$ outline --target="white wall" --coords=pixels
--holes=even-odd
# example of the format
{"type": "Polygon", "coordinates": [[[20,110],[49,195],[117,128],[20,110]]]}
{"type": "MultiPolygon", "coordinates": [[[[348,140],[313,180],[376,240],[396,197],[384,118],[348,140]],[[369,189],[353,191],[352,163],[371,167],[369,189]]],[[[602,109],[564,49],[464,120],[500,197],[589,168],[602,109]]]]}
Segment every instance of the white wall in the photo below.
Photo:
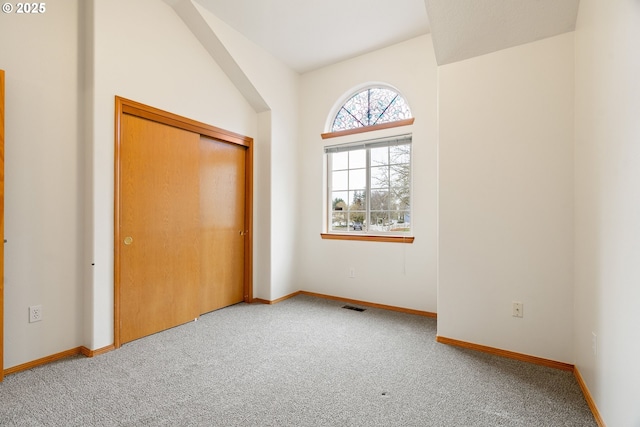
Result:
{"type": "Polygon", "coordinates": [[[637,362],[640,358],[640,311],[636,308],[640,297],[640,98],[640,2],[621,0],[612,1],[581,0],[575,35],[576,68],[575,91],[575,190],[576,224],[575,259],[575,363],[584,378],[607,426],[640,426],[640,408],[637,403],[640,392],[640,368],[637,362]],[[592,332],[597,335],[597,355],[592,352],[592,332]]]}
{"type": "Polygon", "coordinates": [[[559,36],[439,67],[439,253],[438,335],[446,337],[569,363],[573,362],[572,332],[573,290],[572,257],[573,231],[573,33],[559,36]],[[524,303],[524,318],[512,317],[512,301],[524,303]]]}
{"type": "Polygon", "coordinates": [[[93,297],[92,316],[94,325],[86,346],[100,348],[113,343],[113,256],[114,126],[114,97],[118,95],[241,134],[253,137],[257,134],[257,115],[171,7],[163,2],[152,0],[94,0],[94,43],[93,172],[93,252],[95,265],[91,284],[93,297]]]}
{"type": "MultiPolygon", "coordinates": [[[[422,36],[409,41],[303,75],[301,80],[300,107],[299,169],[300,189],[294,215],[299,218],[297,273],[299,289],[325,294],[432,312],[436,312],[436,194],[437,164],[436,135],[436,95],[437,69],[430,36],[422,36]],[[413,133],[413,171],[412,222],[415,238],[414,244],[330,240],[322,240],[320,234],[326,221],[323,215],[323,164],[323,146],[344,142],[344,140],[322,140],[320,134],[327,131],[325,125],[337,102],[363,85],[378,82],[386,83],[398,89],[407,101],[415,118],[414,126],[379,132],[375,135],[413,133]],[[348,278],[351,266],[355,271],[355,279],[348,278]]],[[[368,133],[365,138],[374,137],[368,133]]]]}
{"type": "Polygon", "coordinates": [[[300,144],[298,138],[299,108],[299,75],[205,9],[198,6],[199,11],[246,76],[269,106],[269,113],[261,113],[259,130],[263,143],[256,151],[256,156],[261,162],[256,168],[256,198],[269,203],[269,214],[263,211],[254,216],[255,232],[255,244],[254,253],[270,258],[268,266],[263,262],[254,262],[254,297],[273,300],[292,293],[299,289],[293,273],[298,255],[295,251],[298,216],[294,213],[298,206],[296,198],[298,191],[298,153],[300,144]]]}
{"type": "Polygon", "coordinates": [[[61,1],[41,15],[0,14],[0,68],[6,69],[5,202],[5,291],[5,320],[4,367],[8,368],[82,345],[82,261],[83,151],[80,123],[82,116],[79,107],[80,89],[78,47],[78,7],[76,1],[61,1]],[[44,321],[28,324],[28,306],[42,304],[44,321]]]}

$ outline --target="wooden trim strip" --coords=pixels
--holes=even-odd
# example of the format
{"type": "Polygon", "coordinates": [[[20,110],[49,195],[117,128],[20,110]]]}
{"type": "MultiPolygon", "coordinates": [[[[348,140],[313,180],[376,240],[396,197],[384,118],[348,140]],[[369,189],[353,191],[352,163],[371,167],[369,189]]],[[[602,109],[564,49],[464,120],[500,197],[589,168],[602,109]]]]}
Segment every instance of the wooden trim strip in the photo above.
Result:
{"type": "Polygon", "coordinates": [[[424,317],[437,318],[437,313],[423,311],[401,307],[386,305],[341,297],[322,294],[306,291],[299,291],[298,294],[322,298],[353,304],[399,312],[407,314],[419,315],[424,317]]]}
{"type": "Polygon", "coordinates": [[[5,71],[0,69],[0,235],[3,239],[3,242],[0,247],[0,280],[0,308],[0,382],[2,382],[4,375],[4,335],[4,248],[4,159],[5,117],[5,71]]]}
{"type": "Polygon", "coordinates": [[[603,419],[600,414],[596,404],[586,384],[577,367],[575,367],[573,371],[575,377],[582,391],[586,401],[593,415],[595,420],[599,427],[607,427],[603,419]]]}
{"type": "Polygon", "coordinates": [[[415,118],[408,119],[392,122],[358,128],[354,129],[350,129],[342,131],[323,133],[321,135],[322,139],[326,139],[350,135],[363,133],[380,130],[410,125],[414,123],[415,118]]]}
{"type": "Polygon", "coordinates": [[[574,365],[533,356],[487,346],[457,340],[440,336],[436,336],[436,341],[440,343],[478,351],[503,357],[540,365],[567,371],[574,371],[574,365]]]}
{"type": "Polygon", "coordinates": [[[240,145],[247,146],[252,145],[252,138],[248,137],[213,126],[155,108],[130,100],[120,97],[116,97],[117,101],[121,103],[122,107],[122,113],[136,116],[190,131],[219,140],[240,145]]]}
{"type": "Polygon", "coordinates": [[[113,303],[114,311],[114,342],[115,348],[121,347],[120,328],[120,317],[121,313],[120,306],[120,274],[121,270],[120,259],[120,229],[121,207],[120,203],[121,175],[121,150],[122,130],[121,123],[123,115],[124,99],[116,96],[115,101],[115,117],[114,130],[115,134],[114,157],[114,203],[113,207],[114,211],[114,239],[113,243],[114,247],[114,299],[113,303]]]}
{"type": "Polygon", "coordinates": [[[253,181],[254,156],[252,139],[246,147],[245,162],[245,219],[244,217],[245,229],[248,233],[244,241],[244,281],[243,285],[244,301],[250,303],[253,298],[253,206],[253,196],[254,198],[253,181]]]}
{"type": "Polygon", "coordinates": [[[300,294],[301,292],[302,291],[298,291],[291,294],[286,295],[275,300],[268,300],[256,298],[252,301],[256,303],[266,304],[270,305],[278,303],[296,296],[300,294]]]}
{"type": "Polygon", "coordinates": [[[344,240],[359,241],[382,242],[401,243],[405,243],[412,244],[416,238],[412,236],[393,236],[371,235],[351,235],[341,234],[321,233],[321,238],[328,240],[344,240]]]}
{"type": "Polygon", "coordinates": [[[252,302],[272,305],[283,301],[298,295],[304,295],[327,299],[365,306],[410,314],[433,318],[437,318],[437,313],[430,312],[411,309],[375,303],[358,300],[322,294],[301,290],[274,300],[268,300],[256,298],[252,302]]]}
{"type": "Polygon", "coordinates": [[[81,354],[85,356],[90,358],[115,350],[115,346],[114,345],[110,345],[105,347],[94,350],[92,350],[84,346],[80,347],[81,354]]]}
{"type": "Polygon", "coordinates": [[[77,347],[75,348],[58,353],[35,360],[22,364],[9,368],[4,370],[4,374],[7,375],[27,370],[49,363],[65,358],[79,355],[83,354],[82,351],[82,347],[77,347]]]}
{"type": "Polygon", "coordinates": [[[84,346],[74,348],[25,363],[9,368],[3,371],[3,375],[7,375],[27,370],[69,357],[81,355],[88,357],[94,357],[106,353],[115,349],[115,345],[110,345],[99,349],[91,350],[84,346]]]}

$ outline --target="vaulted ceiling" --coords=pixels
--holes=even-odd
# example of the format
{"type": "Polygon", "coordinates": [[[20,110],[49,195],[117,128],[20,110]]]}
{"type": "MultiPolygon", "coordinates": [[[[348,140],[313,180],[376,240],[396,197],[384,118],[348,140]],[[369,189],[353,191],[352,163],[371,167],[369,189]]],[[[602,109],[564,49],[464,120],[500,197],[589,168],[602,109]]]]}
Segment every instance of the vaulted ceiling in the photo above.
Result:
{"type": "Polygon", "coordinates": [[[297,72],[304,73],[431,32],[437,63],[443,65],[574,30],[580,0],[321,0],[194,0],[239,32],[272,54],[297,72]]]}
{"type": "Polygon", "coordinates": [[[443,65],[557,35],[574,30],[578,11],[579,0],[425,0],[427,13],[430,18],[433,43],[438,64],[443,65]]]}

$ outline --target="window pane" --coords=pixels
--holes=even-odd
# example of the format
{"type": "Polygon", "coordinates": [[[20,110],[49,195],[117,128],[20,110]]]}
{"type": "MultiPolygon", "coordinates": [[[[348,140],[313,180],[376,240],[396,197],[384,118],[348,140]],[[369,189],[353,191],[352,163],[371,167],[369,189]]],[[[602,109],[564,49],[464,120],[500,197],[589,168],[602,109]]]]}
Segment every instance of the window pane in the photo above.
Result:
{"type": "Polygon", "coordinates": [[[384,115],[390,106],[398,95],[396,92],[383,88],[370,88],[370,105],[371,125],[387,121],[384,115]]]}
{"type": "Polygon", "coordinates": [[[381,232],[388,231],[390,223],[389,213],[386,211],[371,211],[371,222],[368,228],[372,231],[377,231],[381,232]]]}
{"type": "Polygon", "coordinates": [[[396,210],[408,210],[410,207],[410,198],[408,193],[404,193],[397,189],[392,189],[391,196],[391,202],[392,204],[391,209],[396,210]]]}
{"type": "Polygon", "coordinates": [[[353,169],[349,171],[349,189],[362,189],[366,188],[366,169],[359,169],[353,170],[353,169]]]}
{"type": "Polygon", "coordinates": [[[371,167],[371,184],[372,188],[389,188],[389,166],[379,166],[377,167],[371,167]]]}
{"type": "Polygon", "coordinates": [[[332,186],[333,190],[348,190],[348,171],[338,171],[332,173],[332,186]]]}
{"type": "Polygon", "coordinates": [[[366,213],[365,211],[357,211],[355,212],[350,212],[349,217],[349,230],[354,231],[364,231],[364,221],[366,213]]]}
{"type": "Polygon", "coordinates": [[[348,152],[339,152],[337,153],[333,153],[332,156],[332,168],[334,171],[339,170],[344,170],[348,168],[348,152]]]}
{"type": "Polygon", "coordinates": [[[346,102],[342,108],[350,114],[350,123],[348,128],[353,128],[368,125],[368,93],[366,90],[355,95],[346,102]]]}
{"type": "Polygon", "coordinates": [[[389,190],[372,190],[371,193],[370,210],[389,210],[389,190]]]}
{"type": "Polygon", "coordinates": [[[409,187],[410,169],[408,164],[400,164],[396,165],[392,165],[390,168],[390,185],[400,187],[409,187]]]}
{"type": "Polygon", "coordinates": [[[365,190],[360,191],[349,191],[349,202],[350,210],[366,210],[365,190]]]}
{"type": "Polygon", "coordinates": [[[339,131],[354,128],[360,126],[354,119],[352,115],[343,107],[338,113],[336,117],[332,126],[332,131],[339,131]]]}
{"type": "Polygon", "coordinates": [[[328,230],[353,234],[367,234],[392,233],[399,235],[411,233],[410,209],[411,201],[411,144],[396,146],[366,148],[328,154],[331,160],[329,174],[332,186],[329,190],[330,208],[328,230]]]}
{"type": "Polygon", "coordinates": [[[343,231],[347,229],[347,213],[345,212],[336,212],[332,213],[332,220],[331,229],[334,230],[339,231],[343,231]]]}
{"type": "Polygon", "coordinates": [[[387,165],[389,162],[389,147],[379,147],[377,148],[373,148],[369,151],[371,151],[371,166],[387,165]]]}
{"type": "Polygon", "coordinates": [[[391,162],[396,164],[401,163],[410,163],[410,153],[411,145],[399,145],[390,147],[390,158],[391,162]]]}
{"type": "Polygon", "coordinates": [[[410,232],[410,215],[409,211],[399,211],[391,214],[392,218],[392,225],[390,231],[401,232],[410,232]]]}
{"type": "Polygon", "coordinates": [[[348,191],[336,191],[332,193],[332,211],[346,211],[348,207],[347,203],[348,199],[348,191]]]}
{"type": "Polygon", "coordinates": [[[411,112],[404,98],[393,89],[381,87],[371,87],[355,94],[345,102],[337,114],[331,129],[333,132],[344,130],[407,119],[412,117],[411,112]]]}
{"type": "Polygon", "coordinates": [[[351,169],[362,168],[366,168],[366,150],[362,150],[348,151],[349,159],[349,168],[351,169]]]}
{"type": "Polygon", "coordinates": [[[391,199],[393,204],[392,208],[405,210],[409,209],[410,201],[410,169],[407,163],[403,165],[395,165],[391,166],[391,178],[390,187],[391,199]]]}

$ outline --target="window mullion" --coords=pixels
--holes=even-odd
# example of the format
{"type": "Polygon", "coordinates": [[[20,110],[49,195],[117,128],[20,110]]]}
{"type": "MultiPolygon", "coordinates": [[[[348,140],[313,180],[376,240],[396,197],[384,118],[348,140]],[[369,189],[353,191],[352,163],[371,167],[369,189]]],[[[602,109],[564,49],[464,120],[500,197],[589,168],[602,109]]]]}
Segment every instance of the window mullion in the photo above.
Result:
{"type": "Polygon", "coordinates": [[[349,226],[351,219],[351,203],[350,197],[352,189],[351,184],[351,153],[348,154],[347,161],[347,200],[345,201],[346,205],[346,216],[345,220],[346,224],[346,230],[349,231],[349,226]]]}
{"type": "Polygon", "coordinates": [[[368,234],[370,231],[370,226],[371,222],[370,213],[371,189],[371,155],[370,150],[368,147],[366,150],[366,187],[365,191],[366,197],[366,203],[365,210],[366,208],[365,218],[367,226],[366,231],[368,234]]]}
{"type": "Polygon", "coordinates": [[[326,193],[327,195],[328,213],[326,220],[327,220],[327,230],[332,231],[333,215],[333,191],[332,193],[333,186],[332,182],[333,168],[333,154],[327,155],[327,188],[326,193]]]}

